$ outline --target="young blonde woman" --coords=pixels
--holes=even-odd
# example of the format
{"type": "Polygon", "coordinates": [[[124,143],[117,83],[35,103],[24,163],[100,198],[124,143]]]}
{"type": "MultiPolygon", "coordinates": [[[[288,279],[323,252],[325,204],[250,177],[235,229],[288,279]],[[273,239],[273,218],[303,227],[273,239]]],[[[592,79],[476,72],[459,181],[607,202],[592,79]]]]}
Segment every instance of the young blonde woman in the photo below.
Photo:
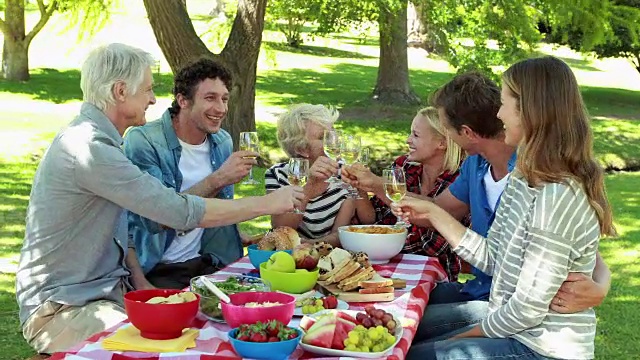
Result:
{"type": "MultiPolygon", "coordinates": [[[[400,156],[394,161],[393,166],[403,168],[406,173],[407,196],[431,199],[443,192],[458,176],[462,153],[461,147],[447,137],[438,117],[438,111],[431,106],[418,111],[412,122],[411,131],[407,139],[409,150],[408,154],[400,156]]],[[[384,188],[384,180],[362,165],[354,165],[343,170],[343,178],[357,187],[362,193],[371,192],[375,193],[370,202],[357,202],[357,219],[363,224],[396,224],[397,218],[389,208],[391,202],[386,196],[384,188]]],[[[450,280],[455,282],[460,271],[461,265],[460,260],[444,238],[432,228],[411,225],[408,231],[407,240],[402,252],[419,254],[438,258],[440,263],[447,272],[450,280]]]]}
{"type": "MultiPolygon", "coordinates": [[[[337,234],[338,227],[349,224],[354,211],[353,199],[347,199],[348,190],[343,188],[338,184],[330,184],[325,181],[338,172],[338,163],[325,156],[324,149],[324,131],[332,128],[339,115],[335,109],[323,105],[299,104],[293,106],[279,117],[277,124],[277,138],[281,147],[290,158],[299,157],[308,159],[310,167],[308,181],[304,187],[305,199],[301,208],[304,214],[288,213],[271,217],[272,227],[289,226],[297,230],[303,238],[312,241],[326,241],[335,246],[339,245],[337,234]]],[[[289,171],[288,162],[276,164],[265,172],[265,185],[267,192],[271,192],[289,184],[288,177],[289,171]]]]}
{"type": "Polygon", "coordinates": [[[522,61],[510,67],[503,76],[502,103],[498,116],[504,123],[507,144],[519,147],[516,167],[502,196],[494,221],[486,238],[466,228],[440,208],[430,202],[409,198],[400,202],[393,212],[406,218],[428,218],[462,258],[493,276],[488,315],[479,323],[444,336],[448,340],[415,343],[408,355],[408,359],[502,359],[509,356],[525,359],[558,358],[593,359],[596,322],[593,308],[572,314],[560,314],[550,309],[551,302],[569,273],[584,273],[590,277],[595,266],[599,240],[602,235],[614,235],[611,210],[606,197],[602,170],[594,158],[592,149],[593,137],[575,76],[565,63],[553,56],[522,61]]]}

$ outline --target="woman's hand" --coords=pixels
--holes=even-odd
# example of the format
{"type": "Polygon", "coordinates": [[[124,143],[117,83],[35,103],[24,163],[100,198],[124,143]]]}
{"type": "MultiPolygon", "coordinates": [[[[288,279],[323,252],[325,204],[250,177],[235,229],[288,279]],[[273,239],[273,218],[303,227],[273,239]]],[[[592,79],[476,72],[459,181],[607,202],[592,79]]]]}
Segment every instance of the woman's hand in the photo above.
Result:
{"type": "Polygon", "coordinates": [[[407,222],[413,223],[415,221],[425,221],[430,219],[430,214],[433,210],[439,208],[432,201],[419,199],[412,197],[406,197],[398,203],[391,203],[391,209],[394,215],[398,216],[407,222]]]}
{"type": "Polygon", "coordinates": [[[343,181],[358,189],[363,191],[376,193],[381,189],[382,179],[374,174],[364,165],[357,163],[352,165],[343,167],[342,169],[341,176],[343,181]]]}
{"type": "Polygon", "coordinates": [[[561,313],[576,313],[599,305],[607,295],[608,289],[593,281],[591,277],[582,273],[570,273],[565,281],[552,301],[550,308],[554,311],[561,313]]]}
{"type": "Polygon", "coordinates": [[[309,200],[321,195],[328,187],[327,179],[338,172],[339,167],[337,162],[324,156],[321,156],[316,159],[309,169],[309,178],[307,184],[304,186],[305,194],[309,200]]]}

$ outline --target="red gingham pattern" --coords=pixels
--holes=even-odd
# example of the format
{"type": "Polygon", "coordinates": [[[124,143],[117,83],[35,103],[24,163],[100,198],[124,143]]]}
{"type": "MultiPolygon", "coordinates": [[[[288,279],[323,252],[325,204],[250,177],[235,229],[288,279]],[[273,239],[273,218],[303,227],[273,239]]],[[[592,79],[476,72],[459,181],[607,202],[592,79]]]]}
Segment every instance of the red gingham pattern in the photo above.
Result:
{"type": "MultiPolygon", "coordinates": [[[[386,264],[373,266],[381,276],[407,280],[407,288],[395,291],[396,299],[391,302],[375,304],[377,308],[381,308],[405,319],[403,337],[387,359],[403,360],[412,341],[429,299],[429,294],[437,282],[446,281],[446,274],[437,259],[413,254],[400,254],[386,264]]],[[[192,326],[201,330],[195,347],[182,353],[165,353],[157,354],[133,352],[113,352],[102,349],[101,340],[109,336],[128,322],[124,322],[106,331],[94,335],[85,341],[63,353],[56,353],[49,359],[54,360],[64,359],[69,360],[190,360],[241,359],[234,351],[227,338],[229,327],[225,324],[214,323],[198,317],[192,326]]],[[[246,256],[216,273],[214,277],[224,279],[231,274],[241,274],[250,272],[253,268],[246,256]]],[[[289,359],[329,359],[302,350],[299,346],[289,359]]],[[[361,310],[367,303],[350,303],[349,310],[361,310]]],[[[289,325],[298,326],[299,318],[294,318],[289,325]]]]}

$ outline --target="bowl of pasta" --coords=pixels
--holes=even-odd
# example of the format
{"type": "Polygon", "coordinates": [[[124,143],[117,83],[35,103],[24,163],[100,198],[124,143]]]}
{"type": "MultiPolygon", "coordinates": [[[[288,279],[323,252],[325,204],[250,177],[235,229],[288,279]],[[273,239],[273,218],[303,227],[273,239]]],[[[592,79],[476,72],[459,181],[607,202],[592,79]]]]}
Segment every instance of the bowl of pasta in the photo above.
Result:
{"type": "Polygon", "coordinates": [[[367,254],[372,264],[381,264],[386,263],[392,258],[400,253],[405,243],[407,235],[407,228],[396,228],[392,225],[349,225],[338,228],[338,234],[341,245],[345,250],[356,252],[363,252],[367,254]]]}

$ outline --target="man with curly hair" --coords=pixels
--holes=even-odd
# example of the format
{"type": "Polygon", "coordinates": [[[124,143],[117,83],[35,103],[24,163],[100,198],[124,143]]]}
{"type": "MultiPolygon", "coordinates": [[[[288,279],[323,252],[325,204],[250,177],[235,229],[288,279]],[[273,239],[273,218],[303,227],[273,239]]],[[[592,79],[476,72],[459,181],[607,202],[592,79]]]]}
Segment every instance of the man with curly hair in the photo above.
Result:
{"type": "MultiPolygon", "coordinates": [[[[176,192],[192,194],[207,198],[233,199],[234,195],[234,185],[247,175],[258,154],[246,151],[233,152],[233,143],[229,133],[220,128],[227,113],[232,77],[224,67],[210,59],[200,59],[184,67],[175,75],[173,92],[174,100],[159,120],[131,130],[125,139],[124,149],[128,158],[142,170],[161,180],[167,187],[174,188],[176,192]]],[[[241,237],[236,224],[212,228],[195,228],[188,231],[177,231],[136,214],[129,213],[129,232],[133,237],[142,268],[148,280],[155,286],[165,288],[181,288],[187,286],[191,277],[211,273],[240,258],[244,254],[241,237]]]]}

